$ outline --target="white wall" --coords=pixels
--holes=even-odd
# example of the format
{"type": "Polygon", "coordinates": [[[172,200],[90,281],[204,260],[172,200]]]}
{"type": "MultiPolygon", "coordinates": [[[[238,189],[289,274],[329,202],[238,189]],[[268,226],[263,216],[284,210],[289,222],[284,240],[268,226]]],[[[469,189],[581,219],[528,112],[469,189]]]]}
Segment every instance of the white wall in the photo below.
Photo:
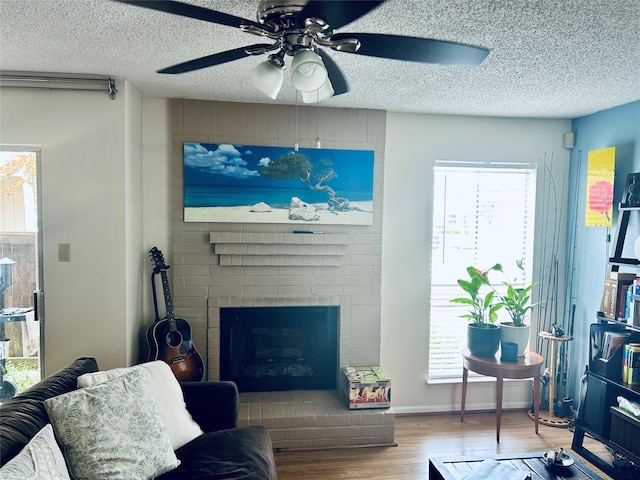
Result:
{"type": "Polygon", "coordinates": [[[140,319],[135,317],[137,294],[129,294],[141,280],[139,263],[132,265],[132,251],[142,251],[137,243],[142,233],[132,227],[140,216],[140,153],[134,145],[140,144],[140,96],[124,82],[119,82],[117,100],[111,100],[106,93],[93,92],[45,91],[2,89],[0,93],[0,142],[4,144],[39,146],[42,150],[42,184],[44,239],[43,256],[45,301],[45,374],[51,373],[81,355],[95,356],[103,369],[127,364],[133,355],[133,348],[127,334],[140,319]],[[69,243],[71,247],[71,262],[58,262],[57,247],[59,243],[69,243]]]}
{"type": "MultiPolygon", "coordinates": [[[[425,383],[428,354],[429,297],[431,237],[432,169],[436,160],[497,161],[532,163],[547,157],[548,164],[553,154],[555,180],[559,192],[566,180],[570,152],[562,148],[562,134],[570,130],[570,120],[513,119],[389,113],[387,117],[387,130],[384,190],[382,293],[382,364],[393,380],[393,407],[398,412],[457,411],[460,407],[460,382],[431,385],[425,383]]],[[[479,382],[470,385],[467,400],[467,409],[495,409],[494,382],[479,382]]],[[[515,381],[505,384],[504,408],[530,405],[530,382],[515,381]]],[[[536,222],[536,245],[540,245],[546,229],[536,222]]],[[[538,202],[544,202],[540,180],[538,186],[538,202]]],[[[537,246],[533,256],[540,258],[542,253],[537,246]]],[[[543,169],[538,163],[539,179],[543,169]]],[[[532,325],[532,336],[538,332],[532,325]]]]}
{"type": "Polygon", "coordinates": [[[144,269],[146,257],[141,249],[143,232],[143,194],[142,183],[143,173],[142,150],[142,103],[139,94],[132,87],[124,90],[125,100],[124,132],[125,148],[125,226],[125,280],[124,284],[125,292],[125,320],[126,324],[124,332],[126,344],[125,351],[125,364],[130,365],[138,362],[138,349],[143,306],[143,285],[140,279],[140,274],[144,269]]]}
{"type": "MultiPolygon", "coordinates": [[[[155,246],[166,254],[167,263],[171,265],[172,220],[173,179],[171,174],[172,168],[171,154],[172,150],[170,111],[170,102],[165,99],[146,99],[142,101],[143,118],[142,145],[143,175],[142,179],[143,205],[142,231],[143,235],[142,246],[140,253],[143,266],[142,298],[141,302],[143,323],[136,334],[140,347],[140,357],[134,363],[146,360],[146,341],[140,329],[145,330],[155,319],[150,278],[154,267],[147,252],[155,246]]],[[[162,292],[160,291],[159,303],[162,304],[162,292]]]]}

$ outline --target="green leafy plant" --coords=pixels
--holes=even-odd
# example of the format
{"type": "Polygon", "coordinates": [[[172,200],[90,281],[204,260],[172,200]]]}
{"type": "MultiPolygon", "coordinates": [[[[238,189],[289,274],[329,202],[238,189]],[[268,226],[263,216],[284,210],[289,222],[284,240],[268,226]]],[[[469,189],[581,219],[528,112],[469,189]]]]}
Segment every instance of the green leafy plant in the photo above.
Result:
{"type": "MultiPolygon", "coordinates": [[[[500,297],[505,309],[509,314],[513,322],[513,326],[524,326],[527,313],[533,310],[536,304],[530,304],[530,292],[538,283],[534,283],[522,288],[516,288],[509,282],[502,282],[507,288],[506,294],[500,297]]],[[[520,270],[524,270],[522,260],[515,262],[520,270]]]]}
{"type": "Polygon", "coordinates": [[[468,297],[459,297],[451,299],[450,302],[468,305],[470,308],[469,312],[461,316],[461,318],[466,318],[478,326],[485,327],[496,322],[497,318],[497,312],[504,306],[497,295],[495,290],[492,286],[488,277],[489,271],[502,271],[502,265],[498,263],[484,271],[472,266],[467,267],[466,271],[469,276],[469,280],[465,279],[459,279],[457,283],[468,295],[468,297]],[[485,294],[481,290],[487,291],[485,294]]]}
{"type": "Polygon", "coordinates": [[[41,380],[40,373],[38,369],[28,362],[22,362],[6,359],[6,374],[5,379],[13,382],[17,388],[17,392],[21,392],[41,380]]]}

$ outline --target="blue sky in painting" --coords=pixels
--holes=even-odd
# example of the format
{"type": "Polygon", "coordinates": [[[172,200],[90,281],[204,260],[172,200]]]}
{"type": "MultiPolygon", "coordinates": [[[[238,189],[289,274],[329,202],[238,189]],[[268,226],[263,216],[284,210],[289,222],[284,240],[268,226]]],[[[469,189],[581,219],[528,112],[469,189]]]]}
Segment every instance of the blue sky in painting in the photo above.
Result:
{"type": "MultiPolygon", "coordinates": [[[[184,143],[184,172],[185,190],[189,185],[198,186],[235,186],[265,188],[276,188],[296,185],[300,186],[301,182],[294,180],[287,181],[268,179],[261,176],[259,170],[270,162],[293,150],[291,147],[254,146],[222,144],[184,143]]],[[[345,150],[311,149],[300,148],[298,152],[307,156],[310,162],[315,163],[323,159],[330,160],[337,176],[328,183],[334,190],[364,191],[372,193],[373,189],[374,161],[374,152],[367,150],[345,150]]]]}

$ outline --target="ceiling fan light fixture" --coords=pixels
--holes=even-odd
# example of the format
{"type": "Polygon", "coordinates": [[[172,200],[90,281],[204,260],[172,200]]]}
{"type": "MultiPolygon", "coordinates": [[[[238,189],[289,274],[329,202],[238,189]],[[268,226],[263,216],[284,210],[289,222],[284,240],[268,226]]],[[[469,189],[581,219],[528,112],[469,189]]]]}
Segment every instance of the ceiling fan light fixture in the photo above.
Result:
{"type": "Polygon", "coordinates": [[[291,67],[291,79],[296,89],[301,92],[313,92],[321,88],[326,81],[328,76],[327,71],[320,56],[308,49],[301,49],[294,56],[291,67]]]}
{"type": "Polygon", "coordinates": [[[336,29],[349,25],[378,8],[385,1],[328,0],[324,1],[296,0],[259,0],[256,21],[182,1],[128,0],[116,0],[121,3],[188,18],[236,28],[244,32],[270,39],[273,43],[260,43],[232,49],[197,58],[158,70],[161,74],[181,74],[232,62],[249,56],[266,54],[278,50],[249,74],[249,82],[266,95],[275,100],[283,83],[285,63],[285,56],[292,56],[292,82],[297,92],[302,92],[305,104],[338,95],[349,92],[346,78],[336,63],[322,48],[326,47],[338,52],[354,53],[360,56],[430,64],[457,65],[480,65],[490,52],[487,48],[448,41],[394,34],[371,32],[352,33],[346,32],[334,33],[336,29]],[[335,87],[328,80],[329,75],[335,87]]]}
{"type": "Polygon", "coordinates": [[[252,85],[270,98],[275,100],[282,86],[284,77],[284,64],[281,65],[271,57],[269,59],[259,64],[249,73],[248,80],[252,85]]]}
{"type": "Polygon", "coordinates": [[[320,102],[332,97],[335,93],[332,85],[328,77],[325,82],[318,90],[309,92],[301,92],[302,98],[303,103],[308,104],[320,102]]]}

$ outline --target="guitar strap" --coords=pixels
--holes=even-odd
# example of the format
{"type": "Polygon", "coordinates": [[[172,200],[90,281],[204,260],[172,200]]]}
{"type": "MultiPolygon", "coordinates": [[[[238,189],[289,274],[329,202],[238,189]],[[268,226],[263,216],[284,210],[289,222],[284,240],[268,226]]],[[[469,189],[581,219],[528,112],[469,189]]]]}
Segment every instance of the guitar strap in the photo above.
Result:
{"type": "Polygon", "coordinates": [[[156,323],[160,321],[158,306],[156,287],[155,276],[159,273],[154,270],[151,276],[151,280],[153,299],[155,317],[154,322],[156,323]]]}

